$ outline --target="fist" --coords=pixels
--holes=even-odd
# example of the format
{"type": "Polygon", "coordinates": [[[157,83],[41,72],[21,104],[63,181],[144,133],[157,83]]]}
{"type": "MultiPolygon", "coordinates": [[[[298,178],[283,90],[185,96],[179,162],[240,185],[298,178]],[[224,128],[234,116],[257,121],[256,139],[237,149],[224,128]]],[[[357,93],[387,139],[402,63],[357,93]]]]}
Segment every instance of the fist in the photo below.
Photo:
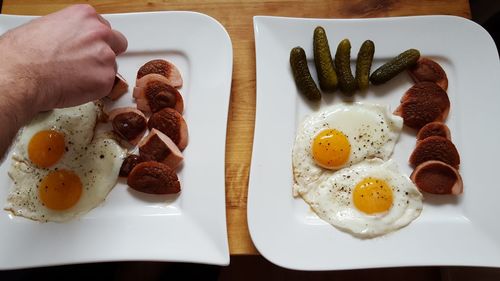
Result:
{"type": "Polygon", "coordinates": [[[127,40],[121,33],[117,31],[89,5],[74,5],[52,14],[38,18],[24,25],[9,31],[0,38],[0,74],[9,76],[12,81],[18,81],[24,88],[23,95],[29,95],[23,100],[32,101],[34,109],[38,111],[48,110],[57,107],[65,107],[72,106],[100,98],[108,94],[112,88],[116,71],[116,56],[127,49],[127,40]]]}

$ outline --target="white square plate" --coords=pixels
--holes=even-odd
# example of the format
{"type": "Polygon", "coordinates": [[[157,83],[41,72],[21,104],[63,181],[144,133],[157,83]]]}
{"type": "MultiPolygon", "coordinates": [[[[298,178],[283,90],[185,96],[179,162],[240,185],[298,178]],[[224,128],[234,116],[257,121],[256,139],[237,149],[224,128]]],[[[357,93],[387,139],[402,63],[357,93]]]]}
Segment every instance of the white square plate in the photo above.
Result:
{"type": "MultiPolygon", "coordinates": [[[[135,83],[135,75],[140,66],[151,59],[162,58],[172,61],[179,68],[184,80],[184,85],[180,90],[185,102],[184,117],[188,125],[190,138],[188,147],[184,151],[184,163],[179,172],[182,190],[178,196],[166,196],[142,194],[130,189],[122,179],[107,197],[105,202],[79,219],[66,223],[40,223],[11,215],[2,209],[0,213],[0,269],[7,269],[48,265],[121,260],[179,261],[226,265],[229,261],[225,209],[225,184],[224,171],[226,126],[232,71],[232,47],[230,39],[222,25],[209,16],[192,12],[155,12],[151,13],[117,14],[105,15],[115,29],[120,30],[128,39],[129,44],[127,52],[118,57],[119,72],[129,81],[129,93],[118,100],[113,106],[134,106],[131,91],[135,83]]],[[[11,162],[8,155],[0,168],[0,200],[2,207],[12,183],[6,172],[11,162]]],[[[31,19],[27,17],[0,15],[0,34],[31,19]]]]}
{"type": "MultiPolygon", "coordinates": [[[[500,133],[498,129],[500,98],[500,67],[498,54],[493,41],[487,32],[476,24],[463,18],[448,16],[430,16],[375,19],[310,19],[263,17],[254,17],[257,67],[257,98],[256,121],[248,200],[248,220],[251,237],[260,253],[274,263],[283,267],[306,270],[325,270],[399,266],[444,265],[500,266],[500,225],[498,221],[500,190],[498,172],[500,133]],[[332,53],[342,39],[349,38],[352,46],[351,55],[353,70],[356,55],[362,42],[367,39],[374,41],[376,50],[372,71],[382,64],[406,49],[413,48],[419,49],[422,55],[433,58],[442,65],[449,78],[450,114],[446,122],[450,128],[453,140],[461,155],[460,171],[464,181],[464,194],[459,196],[433,196],[425,193],[424,208],[420,217],[403,229],[378,238],[361,240],[338,230],[318,218],[301,199],[294,199],[292,195],[292,182],[291,153],[297,126],[304,117],[314,111],[298,93],[290,70],[289,53],[294,46],[303,46],[307,55],[312,76],[316,79],[312,50],[313,29],[319,24],[326,29],[332,53]]],[[[357,93],[354,100],[372,102],[389,105],[392,110],[396,108],[402,95],[413,84],[408,75],[403,73],[382,86],[370,86],[366,94],[357,93]]],[[[404,129],[392,157],[407,176],[413,171],[408,164],[408,158],[415,145],[415,132],[404,129]]],[[[342,101],[339,91],[330,96],[323,96],[320,107],[342,101]]]]}

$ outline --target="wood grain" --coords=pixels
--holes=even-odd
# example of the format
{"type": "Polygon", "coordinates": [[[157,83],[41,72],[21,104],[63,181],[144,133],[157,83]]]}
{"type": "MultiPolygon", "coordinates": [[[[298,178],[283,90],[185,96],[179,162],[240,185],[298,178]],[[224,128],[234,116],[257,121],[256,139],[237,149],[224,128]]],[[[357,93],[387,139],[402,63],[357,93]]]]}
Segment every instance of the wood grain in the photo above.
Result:
{"type": "Polygon", "coordinates": [[[185,10],[196,11],[210,15],[222,23],[227,30],[232,40],[234,52],[234,63],[226,145],[226,186],[227,220],[230,250],[231,254],[256,254],[257,251],[251,241],[248,231],[246,213],[247,190],[252,149],[255,114],[255,50],[252,17],[256,15],[325,18],[350,18],[440,14],[454,15],[470,18],[470,9],[468,0],[425,0],[421,1],[409,0],[405,1],[389,0],[355,0],[351,1],[305,0],[274,1],[256,0],[241,1],[221,0],[207,0],[196,3],[186,0],[163,1],[157,0],[142,1],[136,0],[73,1],[69,0],[4,0],[2,13],[9,14],[43,15],[60,9],[68,5],[78,3],[87,3],[92,5],[101,13],[113,13],[168,10],[185,10]]]}

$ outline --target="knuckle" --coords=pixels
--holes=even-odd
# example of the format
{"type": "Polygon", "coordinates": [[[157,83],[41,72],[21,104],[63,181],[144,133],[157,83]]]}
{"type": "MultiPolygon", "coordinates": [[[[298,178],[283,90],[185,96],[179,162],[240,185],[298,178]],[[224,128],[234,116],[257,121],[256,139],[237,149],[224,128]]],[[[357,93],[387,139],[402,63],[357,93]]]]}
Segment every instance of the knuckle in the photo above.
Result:
{"type": "Polygon", "coordinates": [[[94,27],[92,29],[89,33],[89,35],[92,39],[97,40],[105,40],[110,37],[111,33],[111,32],[108,27],[107,29],[104,25],[100,24],[101,25],[97,25],[94,27]]]}
{"type": "Polygon", "coordinates": [[[75,9],[85,15],[92,16],[98,15],[94,7],[89,4],[76,4],[78,5],[74,5],[75,9]]]}
{"type": "Polygon", "coordinates": [[[107,65],[110,64],[114,64],[115,60],[116,60],[116,56],[113,50],[107,45],[103,44],[103,45],[99,50],[97,55],[98,55],[100,61],[105,64],[107,65]]]}

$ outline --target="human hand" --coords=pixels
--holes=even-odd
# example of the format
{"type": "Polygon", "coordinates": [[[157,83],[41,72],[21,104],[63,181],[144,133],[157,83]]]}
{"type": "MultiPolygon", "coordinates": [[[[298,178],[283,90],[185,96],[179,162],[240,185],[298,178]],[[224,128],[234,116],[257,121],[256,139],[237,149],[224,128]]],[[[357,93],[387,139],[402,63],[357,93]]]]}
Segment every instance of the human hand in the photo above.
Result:
{"type": "Polygon", "coordinates": [[[54,108],[72,106],[100,98],[108,94],[112,88],[116,71],[116,56],[127,49],[127,40],[120,32],[113,30],[108,22],[96,13],[95,9],[89,5],[74,5],[52,14],[38,18],[22,26],[11,30],[0,37],[0,77],[9,84],[23,90],[16,91],[16,95],[23,95],[23,97],[10,97],[30,104],[30,109],[37,112],[54,108]]]}

